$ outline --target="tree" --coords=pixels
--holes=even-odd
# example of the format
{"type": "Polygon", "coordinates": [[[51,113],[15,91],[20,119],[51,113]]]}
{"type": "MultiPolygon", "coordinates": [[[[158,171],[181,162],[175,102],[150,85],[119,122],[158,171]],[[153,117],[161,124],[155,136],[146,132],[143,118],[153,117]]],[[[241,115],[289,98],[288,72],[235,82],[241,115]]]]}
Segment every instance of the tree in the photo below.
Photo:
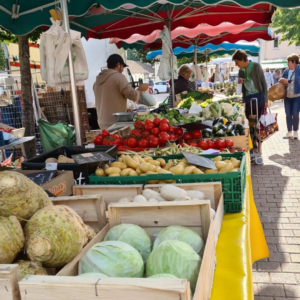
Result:
{"type": "MultiPolygon", "coordinates": [[[[36,42],[40,36],[42,29],[38,28],[28,35],[20,36],[15,36],[8,32],[4,30],[0,30],[0,42],[17,42],[19,45],[19,52],[20,66],[22,94],[22,124],[25,129],[25,136],[35,136],[35,132],[34,111],[33,107],[32,84],[31,71],[30,66],[29,41],[36,42]]],[[[24,147],[27,160],[28,159],[36,156],[36,144],[34,140],[24,144],[24,147]]]]}
{"type": "Polygon", "coordinates": [[[280,42],[285,41],[289,41],[288,45],[295,43],[296,45],[300,45],[300,26],[299,28],[300,20],[300,8],[294,8],[292,9],[277,9],[273,15],[272,22],[273,23],[269,26],[272,28],[276,29],[275,32],[277,34],[282,34],[281,39],[280,37],[280,42]]]}
{"type": "Polygon", "coordinates": [[[3,47],[2,46],[0,42],[0,71],[4,71],[6,66],[5,56],[3,47]]]}

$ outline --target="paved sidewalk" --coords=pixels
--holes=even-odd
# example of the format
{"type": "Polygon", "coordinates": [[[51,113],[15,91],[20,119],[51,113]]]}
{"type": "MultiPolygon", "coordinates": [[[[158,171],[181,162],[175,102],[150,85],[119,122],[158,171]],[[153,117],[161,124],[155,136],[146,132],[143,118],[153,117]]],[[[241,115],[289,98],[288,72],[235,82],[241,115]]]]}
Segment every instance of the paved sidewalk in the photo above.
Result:
{"type": "Polygon", "coordinates": [[[270,258],[258,261],[253,266],[253,276],[255,300],[291,300],[300,299],[300,141],[296,140],[284,140],[283,137],[287,132],[283,102],[275,102],[271,108],[273,113],[278,113],[279,132],[263,143],[263,153],[264,165],[252,165],[252,174],[254,197],[257,208],[262,222],[270,253],[270,258]]]}

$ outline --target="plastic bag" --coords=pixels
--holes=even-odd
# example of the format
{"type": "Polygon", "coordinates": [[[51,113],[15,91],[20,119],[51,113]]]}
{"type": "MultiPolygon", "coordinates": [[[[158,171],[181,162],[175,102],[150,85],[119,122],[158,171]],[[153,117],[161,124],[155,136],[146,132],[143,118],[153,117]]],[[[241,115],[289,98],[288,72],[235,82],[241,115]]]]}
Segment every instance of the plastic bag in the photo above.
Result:
{"type": "Polygon", "coordinates": [[[149,90],[142,92],[141,91],[140,96],[139,103],[143,104],[147,106],[154,106],[156,105],[156,101],[153,96],[150,95],[148,91],[149,90]]]}
{"type": "Polygon", "coordinates": [[[279,82],[277,83],[271,87],[270,88],[268,91],[268,100],[273,101],[284,99],[286,98],[286,87],[283,83],[279,82]]]}
{"type": "Polygon", "coordinates": [[[49,151],[56,148],[63,146],[70,146],[74,145],[75,141],[75,128],[72,126],[64,122],[59,122],[55,124],[52,124],[48,122],[43,120],[39,120],[39,129],[44,153],[45,152],[49,151]]]}

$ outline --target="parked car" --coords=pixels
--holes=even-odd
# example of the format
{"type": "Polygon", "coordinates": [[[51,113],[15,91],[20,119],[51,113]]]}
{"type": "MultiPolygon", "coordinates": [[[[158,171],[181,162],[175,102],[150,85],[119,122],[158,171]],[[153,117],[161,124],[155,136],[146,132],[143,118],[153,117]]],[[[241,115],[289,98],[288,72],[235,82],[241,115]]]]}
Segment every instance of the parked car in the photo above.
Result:
{"type": "Polygon", "coordinates": [[[156,82],[153,87],[151,87],[153,91],[154,94],[165,93],[169,92],[169,82],[167,81],[159,81],[161,82],[156,82]]]}

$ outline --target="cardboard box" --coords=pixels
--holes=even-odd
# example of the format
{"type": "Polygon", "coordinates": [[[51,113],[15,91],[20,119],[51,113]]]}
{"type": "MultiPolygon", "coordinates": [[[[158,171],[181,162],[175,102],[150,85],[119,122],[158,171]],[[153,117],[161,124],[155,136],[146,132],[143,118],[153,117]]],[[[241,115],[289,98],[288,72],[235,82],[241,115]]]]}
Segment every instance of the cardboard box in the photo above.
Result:
{"type": "MultiPolygon", "coordinates": [[[[46,183],[40,186],[44,189],[48,191],[57,197],[60,196],[69,196],[73,194],[72,189],[74,185],[74,179],[73,172],[71,171],[56,171],[56,175],[53,179],[46,183]]],[[[29,174],[36,173],[46,172],[47,171],[37,170],[14,170],[17,172],[21,173],[25,175],[29,174]]]]}

